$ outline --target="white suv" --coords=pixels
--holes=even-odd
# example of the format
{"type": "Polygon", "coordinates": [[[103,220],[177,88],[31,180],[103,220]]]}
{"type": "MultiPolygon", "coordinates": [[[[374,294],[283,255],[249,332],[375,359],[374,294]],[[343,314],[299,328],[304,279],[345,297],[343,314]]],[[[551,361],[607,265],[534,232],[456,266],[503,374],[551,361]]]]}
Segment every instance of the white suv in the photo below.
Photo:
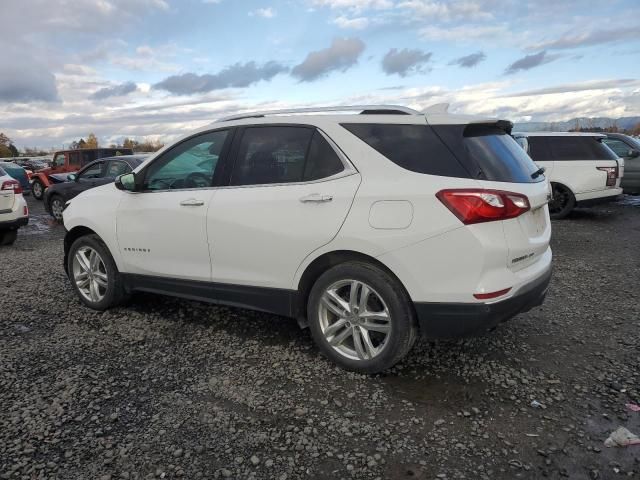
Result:
{"type": "Polygon", "coordinates": [[[341,366],[363,372],[378,372],[395,364],[410,350],[419,330],[428,337],[458,336],[486,329],[542,303],[551,277],[550,223],[547,205],[551,195],[544,175],[510,136],[510,122],[450,115],[438,108],[422,113],[398,106],[324,108],[323,114],[307,115],[305,110],[256,113],[223,119],[161,150],[132,173],[119,177],[114,184],[88,190],[71,201],[65,211],[65,267],[74,288],[85,305],[100,310],[119,304],[131,292],[144,291],[249,308],[297,318],[302,326],[308,326],[321,351],[341,366]],[[360,114],[336,114],[334,110],[360,114]]]}
{"type": "Polygon", "coordinates": [[[23,191],[20,183],[16,180],[7,174],[5,170],[0,167],[0,245],[10,245],[14,243],[17,237],[17,231],[20,227],[28,224],[29,214],[27,203],[23,196],[23,191]]]}
{"type": "Polygon", "coordinates": [[[620,158],[603,142],[605,135],[593,133],[569,132],[531,132],[529,133],[513,133],[514,137],[538,165],[545,168],[545,174],[551,183],[553,195],[549,208],[552,218],[564,218],[576,207],[584,207],[617,199],[622,193],[621,182],[624,172],[624,160],[620,158]]]}

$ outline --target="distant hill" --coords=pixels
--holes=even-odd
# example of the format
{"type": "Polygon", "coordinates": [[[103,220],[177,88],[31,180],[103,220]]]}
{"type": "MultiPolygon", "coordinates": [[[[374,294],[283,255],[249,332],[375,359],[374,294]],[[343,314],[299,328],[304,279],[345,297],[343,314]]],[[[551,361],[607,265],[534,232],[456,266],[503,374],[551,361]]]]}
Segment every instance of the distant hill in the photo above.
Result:
{"type": "Polygon", "coordinates": [[[634,116],[630,117],[622,117],[617,119],[604,117],[589,118],[585,117],[575,118],[567,121],[557,122],[528,122],[516,123],[514,127],[514,131],[521,131],[525,132],[538,131],[567,131],[575,128],[577,122],[582,129],[599,127],[604,129],[616,125],[620,129],[628,130],[632,128],[640,122],[640,116],[634,116]]]}

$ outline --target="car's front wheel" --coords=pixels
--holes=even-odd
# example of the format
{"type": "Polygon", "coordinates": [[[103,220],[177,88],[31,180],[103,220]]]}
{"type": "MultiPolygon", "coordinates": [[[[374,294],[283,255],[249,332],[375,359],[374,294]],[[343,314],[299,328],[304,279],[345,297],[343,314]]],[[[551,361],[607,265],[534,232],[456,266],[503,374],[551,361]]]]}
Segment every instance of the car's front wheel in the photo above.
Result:
{"type": "Polygon", "coordinates": [[[54,195],[51,199],[49,205],[49,209],[53,218],[58,222],[62,222],[63,218],[64,204],[63,198],[58,195],[54,195]]]}
{"type": "Polygon", "coordinates": [[[97,235],[87,235],[76,239],[69,250],[67,269],[71,284],[82,302],[90,308],[101,311],[121,304],[126,297],[121,277],[113,259],[106,245],[97,235]]]}
{"type": "Polygon", "coordinates": [[[33,184],[32,185],[32,193],[34,198],[38,200],[42,200],[44,193],[45,188],[43,184],[38,180],[34,180],[33,184]]]}
{"type": "Polygon", "coordinates": [[[344,368],[365,373],[376,373],[392,367],[406,355],[413,345],[417,334],[417,326],[409,297],[400,283],[384,270],[374,265],[362,262],[348,262],[333,267],[320,276],[314,285],[309,296],[307,311],[311,333],[322,352],[330,359],[344,368]]]}

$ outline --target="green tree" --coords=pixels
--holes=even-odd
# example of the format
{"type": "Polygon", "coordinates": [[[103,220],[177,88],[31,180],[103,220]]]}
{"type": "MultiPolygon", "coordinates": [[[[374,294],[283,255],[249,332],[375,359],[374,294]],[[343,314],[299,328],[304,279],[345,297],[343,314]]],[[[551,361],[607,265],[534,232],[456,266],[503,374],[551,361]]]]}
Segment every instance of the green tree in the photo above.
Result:
{"type": "Polygon", "coordinates": [[[8,146],[4,145],[5,144],[0,144],[0,158],[9,158],[13,156],[13,155],[11,151],[8,146]]]}
{"type": "Polygon", "coordinates": [[[12,143],[10,139],[4,133],[0,132],[0,145],[7,146],[12,143]]]}

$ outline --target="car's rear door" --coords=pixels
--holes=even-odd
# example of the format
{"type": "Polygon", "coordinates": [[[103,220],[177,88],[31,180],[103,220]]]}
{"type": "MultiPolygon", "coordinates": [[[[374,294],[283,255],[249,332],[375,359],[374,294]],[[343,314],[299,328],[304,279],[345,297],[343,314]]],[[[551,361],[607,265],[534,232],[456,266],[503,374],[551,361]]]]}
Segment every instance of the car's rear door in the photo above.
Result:
{"type": "Polygon", "coordinates": [[[277,125],[243,127],[237,134],[233,149],[235,161],[228,180],[229,185],[218,190],[209,209],[207,220],[212,262],[212,277],[215,282],[227,284],[290,289],[297,269],[307,255],[331,241],[338,232],[350,208],[360,181],[360,175],[324,134],[313,127],[277,125]]]}

